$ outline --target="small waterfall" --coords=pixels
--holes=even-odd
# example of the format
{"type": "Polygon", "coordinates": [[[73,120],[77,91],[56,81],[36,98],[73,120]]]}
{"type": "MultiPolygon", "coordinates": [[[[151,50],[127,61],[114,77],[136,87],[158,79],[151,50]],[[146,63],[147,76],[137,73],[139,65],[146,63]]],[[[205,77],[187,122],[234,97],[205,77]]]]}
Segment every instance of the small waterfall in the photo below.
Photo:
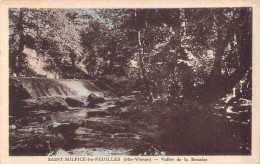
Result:
{"type": "Polygon", "coordinates": [[[90,81],[88,80],[80,80],[72,79],[74,80],[64,79],[60,79],[60,82],[67,86],[69,88],[75,90],[77,94],[75,95],[82,96],[87,96],[92,93],[94,92],[96,94],[101,95],[101,90],[90,81]]]}
{"type": "Polygon", "coordinates": [[[51,96],[87,96],[91,93],[93,92],[96,94],[100,95],[101,91],[100,89],[91,82],[87,80],[67,79],[57,79],[39,78],[19,77],[15,78],[11,78],[12,83],[9,84],[13,85],[13,83],[20,84],[24,90],[26,90],[29,95],[33,98],[51,96]]]}
{"type": "Polygon", "coordinates": [[[91,92],[91,91],[85,88],[84,84],[80,81],[75,81],[68,80],[64,81],[61,81],[61,83],[62,83],[67,86],[67,87],[72,89],[76,91],[77,95],[82,96],[86,96],[90,94],[91,92]]]}

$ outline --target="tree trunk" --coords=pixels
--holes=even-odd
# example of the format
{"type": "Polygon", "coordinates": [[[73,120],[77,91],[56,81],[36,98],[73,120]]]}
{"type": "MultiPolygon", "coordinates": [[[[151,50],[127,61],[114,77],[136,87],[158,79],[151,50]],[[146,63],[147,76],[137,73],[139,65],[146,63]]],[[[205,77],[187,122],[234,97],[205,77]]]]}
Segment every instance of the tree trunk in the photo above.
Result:
{"type": "Polygon", "coordinates": [[[142,24],[142,22],[139,22],[137,21],[138,19],[137,9],[134,10],[134,15],[136,27],[137,34],[137,38],[139,50],[138,49],[139,53],[138,51],[139,62],[141,73],[143,84],[145,85],[146,93],[149,98],[149,101],[153,102],[153,96],[151,90],[146,73],[144,66],[143,58],[144,56],[144,45],[142,44],[141,37],[141,29],[142,27],[138,25],[142,24]]]}
{"type": "Polygon", "coordinates": [[[24,12],[23,14],[23,9],[20,9],[19,16],[19,20],[17,21],[19,21],[17,26],[17,30],[19,37],[19,45],[18,50],[15,54],[15,73],[20,72],[22,65],[22,53],[24,49],[24,31],[23,22],[23,18],[24,12]]]}
{"type": "Polygon", "coordinates": [[[148,97],[149,97],[149,101],[152,102],[154,101],[153,95],[151,91],[148,79],[146,75],[146,72],[144,66],[143,60],[144,52],[144,48],[141,42],[140,31],[138,31],[138,43],[140,48],[139,53],[139,60],[141,72],[142,77],[144,85],[145,85],[146,92],[148,97]]]}
{"type": "Polygon", "coordinates": [[[216,52],[213,67],[211,71],[210,75],[207,81],[206,82],[204,92],[204,98],[209,99],[213,99],[219,96],[219,94],[222,94],[225,89],[225,85],[224,82],[225,80],[221,73],[221,66],[222,58],[224,54],[225,49],[228,45],[228,44],[231,40],[231,39],[234,35],[234,26],[235,26],[237,22],[237,18],[235,21],[235,16],[233,16],[233,21],[231,22],[230,23],[225,33],[225,37],[224,38],[223,31],[224,33],[223,27],[219,27],[221,26],[221,23],[219,23],[221,19],[221,16],[217,14],[216,18],[217,26],[217,41],[216,52]]]}
{"type": "MultiPolygon", "coordinates": [[[[231,90],[246,74],[250,70],[251,66],[252,44],[251,23],[244,23],[249,20],[248,15],[245,10],[236,10],[233,14],[233,18],[229,25],[225,30],[218,25],[218,29],[217,33],[218,35],[217,48],[213,68],[204,89],[204,93],[205,100],[214,100],[215,98],[223,96],[231,90]],[[226,76],[221,75],[221,67],[222,57],[226,48],[235,35],[237,39],[238,51],[240,62],[240,66],[236,68],[235,72],[230,75],[224,75],[226,76]],[[225,32],[225,39],[222,35],[223,32],[225,32]],[[236,19],[237,13],[239,15],[236,19]],[[244,30],[248,28],[248,30],[244,30]]],[[[218,14],[216,23],[221,21],[221,17],[218,18],[218,14]]]]}
{"type": "Polygon", "coordinates": [[[232,89],[238,82],[240,80],[245,76],[247,72],[252,73],[251,69],[252,65],[252,25],[250,19],[249,17],[248,19],[248,15],[245,10],[242,10],[238,19],[239,21],[244,22],[240,28],[235,27],[234,31],[236,35],[237,43],[239,46],[238,50],[239,56],[239,64],[238,68],[236,68],[235,72],[233,72],[225,82],[225,90],[228,91],[232,89]]]}

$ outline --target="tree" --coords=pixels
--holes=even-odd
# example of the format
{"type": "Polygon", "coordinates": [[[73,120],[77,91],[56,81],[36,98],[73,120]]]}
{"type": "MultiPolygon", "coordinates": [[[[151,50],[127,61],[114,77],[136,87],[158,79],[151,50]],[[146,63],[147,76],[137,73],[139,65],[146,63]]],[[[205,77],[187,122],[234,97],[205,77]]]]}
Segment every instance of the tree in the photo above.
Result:
{"type": "MultiPolygon", "coordinates": [[[[46,69],[61,71],[60,68],[66,65],[76,66],[78,61],[82,56],[83,51],[80,40],[80,32],[84,26],[82,24],[91,17],[84,17],[85,20],[79,19],[80,15],[80,12],[76,10],[62,9],[10,9],[10,28],[12,32],[10,35],[10,61],[10,66],[14,72],[18,72],[22,69],[17,69],[14,64],[17,57],[22,56],[23,52],[25,46],[33,49],[37,51],[37,53],[44,55],[45,57],[49,59],[49,65],[47,65],[46,69]]],[[[20,61],[23,62],[27,60],[23,59],[20,61]]],[[[24,66],[28,68],[28,66],[24,66]]]]}
{"type": "Polygon", "coordinates": [[[10,64],[12,72],[19,72],[24,64],[23,53],[24,47],[31,47],[48,58],[50,69],[56,69],[61,72],[74,68],[97,77],[105,75],[111,75],[119,78],[127,76],[130,61],[136,60],[139,68],[134,78],[142,81],[146,95],[152,102],[155,98],[166,99],[173,95],[171,88],[177,88],[179,97],[183,96],[188,99],[202,97],[206,100],[213,100],[226,94],[243,78],[250,72],[252,65],[251,61],[252,57],[252,12],[250,8],[224,8],[190,9],[94,9],[90,10],[78,9],[10,9],[10,27],[12,32],[10,36],[10,64]]]}
{"type": "Polygon", "coordinates": [[[25,28],[30,28],[29,24],[26,20],[25,16],[26,12],[25,9],[21,8],[22,9],[13,9],[9,10],[9,14],[10,22],[9,27],[11,30],[9,37],[9,45],[10,43],[9,49],[10,55],[9,59],[10,67],[11,74],[19,73],[20,68],[21,69],[23,63],[23,57],[22,53],[24,49],[25,41],[25,36],[26,34],[24,32],[25,28]]]}
{"type": "Polygon", "coordinates": [[[103,51],[105,55],[103,57],[106,63],[104,69],[104,74],[115,74],[120,77],[121,76],[126,76],[128,62],[131,57],[132,56],[136,46],[131,35],[129,35],[133,29],[127,23],[130,19],[132,11],[131,9],[101,9],[97,10],[97,12],[100,16],[106,28],[105,45],[103,48],[103,51]]]}

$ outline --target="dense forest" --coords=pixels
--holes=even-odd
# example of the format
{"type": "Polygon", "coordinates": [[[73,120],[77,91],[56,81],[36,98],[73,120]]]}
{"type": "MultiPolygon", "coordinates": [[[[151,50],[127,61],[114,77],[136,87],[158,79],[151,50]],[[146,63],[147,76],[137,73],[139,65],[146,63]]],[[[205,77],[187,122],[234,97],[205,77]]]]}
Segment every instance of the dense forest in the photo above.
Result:
{"type": "MultiPolygon", "coordinates": [[[[128,114],[116,113],[118,117],[145,122],[147,129],[156,136],[149,140],[150,145],[160,145],[164,151],[170,154],[251,154],[251,111],[252,89],[252,8],[192,8],[158,9],[51,9],[14,8],[9,10],[9,73],[11,78],[28,77],[63,79],[83,79],[96,81],[96,85],[108,91],[113,95],[119,97],[138,93],[139,97],[129,104],[128,114]],[[231,109],[233,116],[226,115],[231,109]],[[248,111],[242,113],[237,111],[248,111]]],[[[138,153],[149,152],[148,155],[155,155],[154,151],[146,151],[144,147],[137,149],[138,153]]]]}

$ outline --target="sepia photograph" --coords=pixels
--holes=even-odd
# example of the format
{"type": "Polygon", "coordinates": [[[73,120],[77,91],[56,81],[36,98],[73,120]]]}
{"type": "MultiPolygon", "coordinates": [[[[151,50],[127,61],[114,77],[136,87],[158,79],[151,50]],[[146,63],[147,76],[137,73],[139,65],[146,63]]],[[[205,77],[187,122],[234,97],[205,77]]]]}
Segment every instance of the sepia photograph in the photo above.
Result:
{"type": "Polygon", "coordinates": [[[170,8],[19,8],[8,8],[9,41],[8,54],[9,65],[9,156],[192,156],[252,156],[252,7],[170,8]]]}

